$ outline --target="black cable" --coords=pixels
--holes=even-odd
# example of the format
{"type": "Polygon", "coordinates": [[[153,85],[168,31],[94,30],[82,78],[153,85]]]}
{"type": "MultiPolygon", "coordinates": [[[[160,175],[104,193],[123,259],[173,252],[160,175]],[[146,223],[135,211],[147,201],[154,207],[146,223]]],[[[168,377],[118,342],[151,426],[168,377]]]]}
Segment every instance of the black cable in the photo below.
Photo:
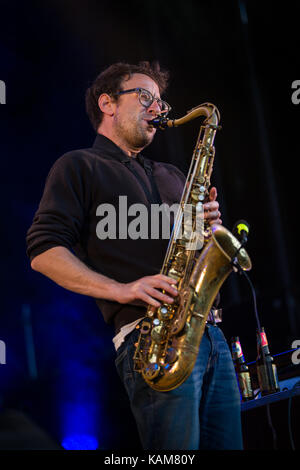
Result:
{"type": "MultiPolygon", "coordinates": [[[[289,398],[288,403],[288,427],[290,442],[292,450],[296,450],[293,437],[291,422],[291,408],[293,395],[292,394],[289,398]]],[[[292,388],[292,390],[297,387],[300,387],[300,381],[297,381],[292,388]]]]}
{"type": "MultiPolygon", "coordinates": [[[[261,331],[261,326],[260,322],[257,308],[257,304],[256,293],[252,282],[246,272],[240,266],[237,259],[237,255],[240,249],[244,246],[243,242],[235,254],[232,260],[232,264],[240,274],[243,274],[247,280],[250,286],[252,294],[255,314],[257,325],[260,333],[261,331]]],[[[272,422],[269,404],[266,405],[267,412],[267,416],[268,424],[271,430],[273,439],[273,446],[274,450],[277,450],[277,434],[272,422]]],[[[271,374],[268,367],[266,369],[268,376],[271,384],[271,374]]],[[[265,352],[263,348],[261,348],[262,356],[265,361],[265,352]]]]}
{"type": "MultiPolygon", "coordinates": [[[[261,324],[259,318],[257,307],[257,303],[256,294],[253,284],[246,272],[243,270],[238,262],[237,255],[241,248],[243,248],[243,247],[245,243],[241,243],[240,247],[239,248],[235,254],[232,260],[232,264],[235,269],[240,273],[238,274],[243,274],[247,280],[250,286],[252,294],[256,320],[259,333],[261,332],[261,324]]],[[[272,380],[271,373],[268,367],[266,370],[270,383],[272,383],[272,380]]],[[[266,357],[265,352],[263,348],[261,348],[263,358],[264,362],[266,357]]]]}
{"type": "Polygon", "coordinates": [[[292,450],[295,450],[295,446],[293,438],[291,423],[291,412],[292,396],[290,396],[288,400],[288,428],[290,441],[292,450]]]}
{"type": "MultiPolygon", "coordinates": [[[[233,257],[232,262],[233,266],[239,274],[243,274],[247,280],[250,286],[252,294],[255,314],[257,325],[261,332],[261,327],[257,307],[257,302],[255,289],[251,280],[245,271],[243,270],[238,262],[237,256],[239,252],[244,245],[242,242],[240,246],[233,257]]],[[[274,450],[277,450],[277,436],[276,431],[273,425],[271,415],[270,409],[270,405],[268,403],[266,406],[268,423],[272,433],[273,441],[273,446],[274,450]]],[[[295,447],[292,430],[291,421],[291,410],[292,400],[293,396],[290,396],[288,402],[288,425],[289,437],[292,450],[296,450],[295,447]]],[[[300,382],[298,382],[292,387],[294,388],[300,386],[300,382]]],[[[265,359],[265,354],[263,348],[262,349],[263,356],[265,359]]],[[[267,367],[267,371],[269,374],[269,380],[270,378],[270,373],[267,367]]]]}
{"type": "Polygon", "coordinates": [[[256,319],[258,329],[261,331],[261,326],[258,313],[257,306],[257,302],[255,289],[252,282],[246,272],[241,268],[240,267],[239,272],[245,276],[250,286],[252,294],[253,300],[254,308],[256,319]]]}
{"type": "Polygon", "coordinates": [[[273,442],[273,446],[274,450],[277,450],[277,436],[276,431],[273,425],[271,417],[270,409],[270,405],[268,404],[266,404],[267,414],[268,423],[270,428],[272,432],[273,442]]]}

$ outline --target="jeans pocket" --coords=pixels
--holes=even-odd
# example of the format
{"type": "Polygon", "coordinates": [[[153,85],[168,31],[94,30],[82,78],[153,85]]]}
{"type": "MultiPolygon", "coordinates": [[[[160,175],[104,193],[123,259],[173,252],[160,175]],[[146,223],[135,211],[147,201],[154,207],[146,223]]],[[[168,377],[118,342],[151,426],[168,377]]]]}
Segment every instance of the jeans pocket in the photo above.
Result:
{"type": "Polygon", "coordinates": [[[115,365],[118,369],[118,367],[123,360],[127,354],[127,347],[121,348],[121,345],[120,347],[120,351],[117,351],[117,356],[115,360],[115,365]]]}
{"type": "Polygon", "coordinates": [[[115,365],[120,376],[122,380],[128,377],[133,378],[134,372],[134,368],[133,359],[135,348],[135,344],[137,340],[139,334],[138,330],[133,330],[128,336],[117,351],[117,356],[115,360],[115,365]]]}
{"type": "Polygon", "coordinates": [[[139,332],[140,331],[136,330],[132,332],[128,341],[127,351],[126,364],[126,370],[125,374],[126,376],[131,378],[132,380],[134,377],[135,372],[134,369],[134,356],[136,347],[135,345],[138,339],[139,332]]]}

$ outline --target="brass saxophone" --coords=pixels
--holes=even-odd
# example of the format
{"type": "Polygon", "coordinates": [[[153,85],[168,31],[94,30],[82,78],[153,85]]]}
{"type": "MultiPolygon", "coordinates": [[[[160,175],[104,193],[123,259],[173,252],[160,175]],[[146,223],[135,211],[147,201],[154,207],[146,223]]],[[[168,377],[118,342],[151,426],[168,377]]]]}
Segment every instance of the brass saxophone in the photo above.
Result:
{"type": "Polygon", "coordinates": [[[140,326],[140,332],[134,355],[135,370],[141,373],[147,384],[152,388],[159,391],[169,391],[181,385],[188,377],[192,371],[197,357],[206,322],[214,301],[223,283],[233,269],[232,260],[235,256],[242,270],[251,270],[251,262],[248,254],[231,232],[219,224],[210,225],[205,221],[203,225],[203,233],[197,233],[196,238],[203,241],[200,254],[195,240],[196,218],[209,193],[210,181],[215,154],[214,139],[219,126],[220,116],[218,109],[212,103],[204,103],[192,109],[180,119],[157,118],[152,121],[152,125],[161,129],[179,126],[200,116],[205,118],[201,125],[188,174],[179,207],[192,208],[192,225],[183,229],[184,221],[181,210],[177,214],[161,273],[177,280],[178,295],[172,304],[163,303],[159,308],[148,305],[146,317],[140,326]]]}

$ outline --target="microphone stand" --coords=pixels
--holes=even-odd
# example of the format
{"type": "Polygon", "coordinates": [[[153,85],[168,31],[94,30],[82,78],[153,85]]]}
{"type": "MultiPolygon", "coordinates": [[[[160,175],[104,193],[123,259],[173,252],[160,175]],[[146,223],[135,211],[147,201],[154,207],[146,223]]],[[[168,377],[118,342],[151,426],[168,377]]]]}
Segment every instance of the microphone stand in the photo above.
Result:
{"type": "MultiPolygon", "coordinates": [[[[257,303],[255,290],[253,285],[249,277],[246,272],[242,269],[238,261],[238,257],[237,257],[240,250],[244,247],[247,242],[247,237],[248,236],[244,235],[241,241],[240,247],[237,250],[233,256],[231,260],[231,263],[235,271],[239,273],[240,275],[243,274],[246,278],[250,286],[253,298],[253,301],[255,314],[257,326],[259,333],[259,339],[261,343],[260,331],[261,333],[261,324],[259,318],[257,307],[257,303]]],[[[268,377],[270,385],[272,382],[272,378],[271,373],[268,367],[266,367],[268,377]]],[[[263,358],[264,363],[266,364],[266,357],[264,349],[261,346],[261,350],[263,358]]]]}
{"type": "Polygon", "coordinates": [[[256,296],[255,290],[253,285],[249,277],[246,272],[242,269],[238,261],[238,255],[241,249],[244,248],[248,240],[246,235],[244,235],[239,248],[236,251],[232,258],[231,263],[235,271],[239,273],[244,275],[248,281],[252,291],[254,307],[255,314],[257,326],[259,330],[260,332],[261,330],[261,326],[258,314],[256,296]]]}
{"type": "Polygon", "coordinates": [[[22,319],[24,331],[25,346],[26,350],[28,371],[30,379],[34,381],[38,378],[38,374],[36,362],[35,348],[33,338],[33,334],[31,316],[31,310],[29,305],[23,303],[22,308],[22,319]]]}

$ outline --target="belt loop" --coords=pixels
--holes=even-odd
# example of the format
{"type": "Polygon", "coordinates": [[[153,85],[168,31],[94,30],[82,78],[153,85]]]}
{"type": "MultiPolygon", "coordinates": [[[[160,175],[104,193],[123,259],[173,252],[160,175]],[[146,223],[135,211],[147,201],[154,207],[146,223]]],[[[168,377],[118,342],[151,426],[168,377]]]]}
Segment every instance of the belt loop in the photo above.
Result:
{"type": "Polygon", "coordinates": [[[209,313],[207,320],[207,323],[209,323],[215,326],[217,326],[217,323],[221,323],[222,321],[222,309],[220,309],[212,308],[209,313]]]}

